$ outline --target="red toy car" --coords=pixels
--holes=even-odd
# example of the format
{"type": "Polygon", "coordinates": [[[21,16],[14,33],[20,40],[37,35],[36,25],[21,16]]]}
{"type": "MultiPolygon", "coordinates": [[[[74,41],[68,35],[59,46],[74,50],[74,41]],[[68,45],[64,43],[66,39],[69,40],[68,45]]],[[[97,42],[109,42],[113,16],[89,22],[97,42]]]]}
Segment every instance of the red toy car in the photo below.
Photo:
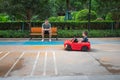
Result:
{"type": "Polygon", "coordinates": [[[65,50],[69,50],[69,51],[73,50],[80,51],[89,51],[90,49],[90,42],[74,42],[74,40],[67,40],[64,42],[64,46],[65,50]]]}

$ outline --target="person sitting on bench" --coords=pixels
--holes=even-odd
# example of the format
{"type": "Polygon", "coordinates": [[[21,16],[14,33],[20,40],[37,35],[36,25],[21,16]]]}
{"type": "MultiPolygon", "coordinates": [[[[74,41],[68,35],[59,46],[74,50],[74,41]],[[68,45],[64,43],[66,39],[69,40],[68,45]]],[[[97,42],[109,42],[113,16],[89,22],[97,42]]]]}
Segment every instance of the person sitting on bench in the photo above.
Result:
{"type": "Polygon", "coordinates": [[[47,18],[44,23],[42,25],[42,41],[44,41],[44,35],[47,34],[49,35],[49,41],[51,41],[51,25],[48,20],[47,18]]]}

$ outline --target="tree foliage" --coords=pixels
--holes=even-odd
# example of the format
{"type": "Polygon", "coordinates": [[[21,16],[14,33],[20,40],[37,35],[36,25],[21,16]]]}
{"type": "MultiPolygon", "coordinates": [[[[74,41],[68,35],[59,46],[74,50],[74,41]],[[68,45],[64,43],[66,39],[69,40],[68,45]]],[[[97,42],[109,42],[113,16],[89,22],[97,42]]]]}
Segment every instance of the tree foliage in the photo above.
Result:
{"type": "Polygon", "coordinates": [[[50,16],[51,15],[50,10],[51,10],[49,6],[51,6],[49,4],[49,0],[1,0],[1,3],[0,4],[3,6],[0,6],[0,10],[5,13],[9,14],[10,16],[14,16],[15,18],[24,20],[28,20],[33,19],[31,18],[35,16],[38,15],[37,18],[42,19],[44,15],[45,17],[45,18],[50,16]]]}
{"type": "MultiPolygon", "coordinates": [[[[81,20],[85,21],[83,20],[88,20],[88,16],[89,10],[87,9],[86,9],[79,11],[76,15],[77,20],[83,21],[81,20]]],[[[95,11],[91,11],[91,20],[95,20],[97,17],[97,15],[95,11]]]]}
{"type": "MultiPolygon", "coordinates": [[[[96,11],[100,14],[102,15],[100,16],[104,16],[108,13],[111,12],[112,13],[116,12],[120,12],[120,1],[118,0],[96,0],[96,1],[98,4],[97,8],[96,6],[97,10],[96,11]]],[[[115,15],[114,14],[114,16],[115,16],[115,15]]]]}
{"type": "MultiPolygon", "coordinates": [[[[0,0],[0,13],[6,14],[9,15],[12,20],[42,20],[46,18],[48,18],[52,16],[54,17],[54,16],[56,17],[60,15],[65,15],[65,13],[67,10],[66,0],[0,0]]],[[[106,16],[109,12],[110,13],[112,14],[112,19],[115,20],[120,20],[119,18],[120,14],[120,1],[118,0],[91,0],[92,2],[92,10],[96,11],[98,17],[102,17],[104,20],[106,16]]],[[[89,5],[89,0],[68,0],[70,1],[69,5],[69,9],[71,12],[75,11],[79,11],[84,9],[88,9],[89,8],[88,3],[89,5]]]]}

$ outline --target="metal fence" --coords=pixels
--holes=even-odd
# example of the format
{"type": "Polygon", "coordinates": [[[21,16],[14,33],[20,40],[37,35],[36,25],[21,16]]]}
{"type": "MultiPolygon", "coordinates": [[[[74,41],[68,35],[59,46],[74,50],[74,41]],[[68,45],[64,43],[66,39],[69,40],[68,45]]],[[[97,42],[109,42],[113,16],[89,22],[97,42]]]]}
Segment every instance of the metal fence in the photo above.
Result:
{"type": "MultiPolygon", "coordinates": [[[[0,22],[0,30],[30,30],[30,27],[41,27],[41,26],[43,22],[29,22],[31,23],[25,22],[0,22]]],[[[51,22],[52,26],[53,27],[57,27],[58,29],[67,30],[73,29],[74,30],[88,29],[88,22],[51,22]]],[[[120,25],[118,25],[116,28],[116,23],[114,22],[91,22],[91,26],[90,29],[98,30],[102,30],[109,29],[113,30],[117,28],[118,29],[120,29],[120,25]]],[[[118,23],[120,24],[120,22],[118,23]]]]}

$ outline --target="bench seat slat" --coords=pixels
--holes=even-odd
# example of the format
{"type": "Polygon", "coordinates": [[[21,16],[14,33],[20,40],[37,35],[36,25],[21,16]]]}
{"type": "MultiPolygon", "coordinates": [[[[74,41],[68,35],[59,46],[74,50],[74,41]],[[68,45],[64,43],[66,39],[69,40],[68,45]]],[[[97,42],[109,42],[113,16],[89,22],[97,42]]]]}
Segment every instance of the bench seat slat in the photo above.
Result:
{"type": "Polygon", "coordinates": [[[30,33],[30,35],[42,35],[42,33],[30,33]]]}
{"type": "Polygon", "coordinates": [[[57,33],[52,33],[52,35],[57,35],[57,33]]]}

